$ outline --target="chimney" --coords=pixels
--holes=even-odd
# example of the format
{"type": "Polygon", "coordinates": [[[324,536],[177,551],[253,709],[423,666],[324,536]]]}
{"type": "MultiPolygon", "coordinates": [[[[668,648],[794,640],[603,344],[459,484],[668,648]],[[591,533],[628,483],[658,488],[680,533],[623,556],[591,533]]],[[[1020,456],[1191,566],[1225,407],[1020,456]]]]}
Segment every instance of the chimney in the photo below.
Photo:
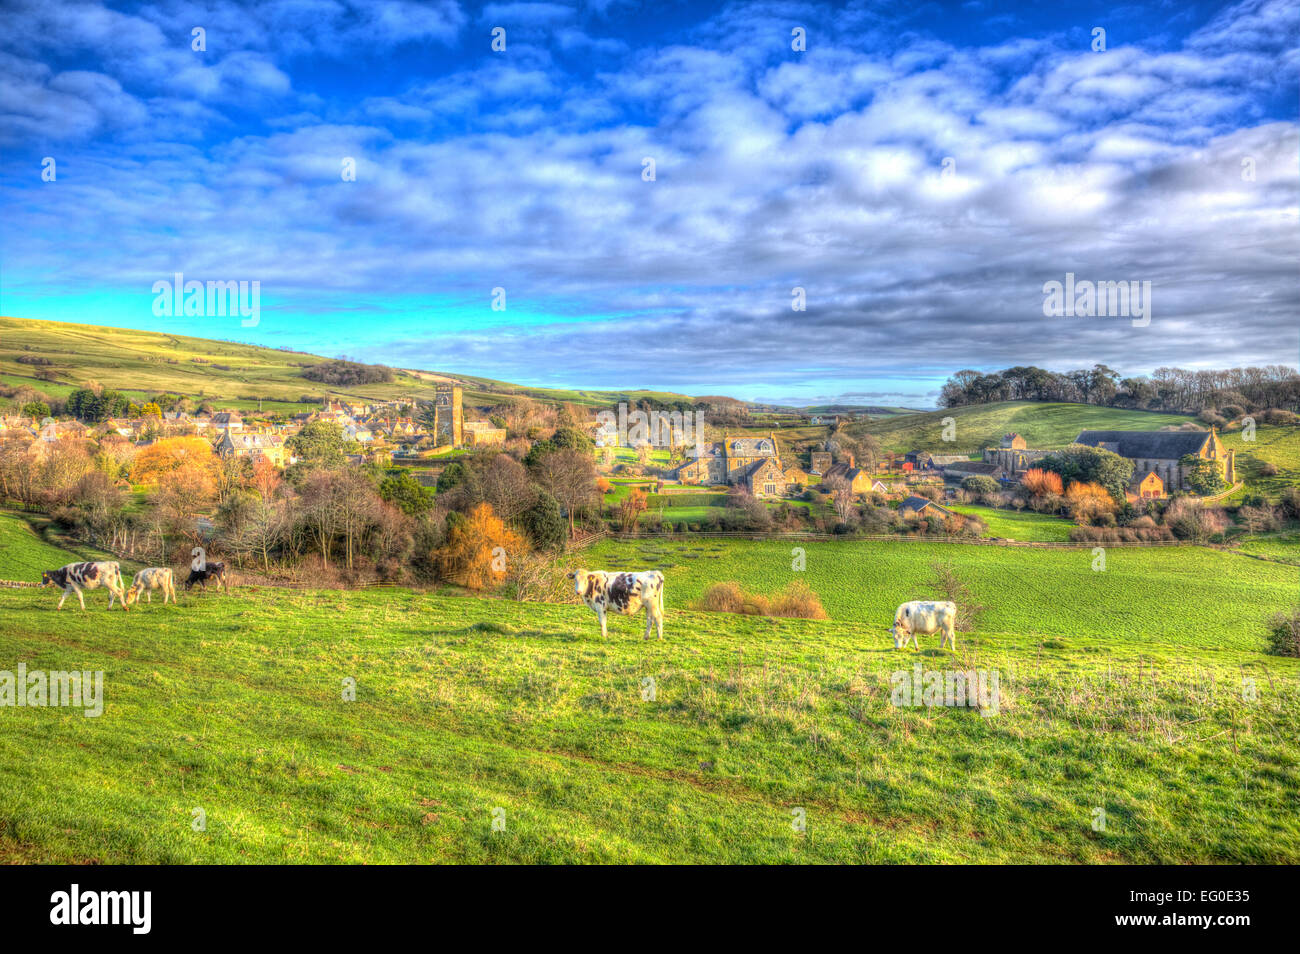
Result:
{"type": "Polygon", "coordinates": [[[855,459],[854,455],[850,453],[848,456],[848,460],[849,468],[851,469],[855,467],[855,459]]]}

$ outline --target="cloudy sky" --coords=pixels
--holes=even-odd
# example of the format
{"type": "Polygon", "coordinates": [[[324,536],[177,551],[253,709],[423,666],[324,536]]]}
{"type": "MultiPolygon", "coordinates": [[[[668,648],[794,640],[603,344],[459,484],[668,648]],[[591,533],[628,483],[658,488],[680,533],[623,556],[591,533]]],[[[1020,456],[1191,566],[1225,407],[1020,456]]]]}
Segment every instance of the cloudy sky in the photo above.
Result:
{"type": "Polygon", "coordinates": [[[1031,363],[1060,370],[1103,362],[1123,371],[1296,362],[1300,355],[1300,88],[1300,0],[1247,0],[1241,3],[784,3],[570,2],[465,4],[450,0],[295,0],[134,3],[2,0],[0,15],[0,312],[8,315],[167,330],[549,386],[663,389],[802,403],[832,400],[929,406],[950,371],[1031,363]],[[1152,320],[1044,317],[1044,284],[1070,272],[1082,280],[1152,282],[1152,320]],[[260,319],[155,316],[153,285],[179,271],[190,281],[260,281],[260,319]],[[806,311],[791,308],[796,286],[806,294],[806,311]],[[493,289],[505,289],[505,310],[493,310],[493,289]],[[505,29],[505,50],[491,49],[496,27],[505,29]]]}

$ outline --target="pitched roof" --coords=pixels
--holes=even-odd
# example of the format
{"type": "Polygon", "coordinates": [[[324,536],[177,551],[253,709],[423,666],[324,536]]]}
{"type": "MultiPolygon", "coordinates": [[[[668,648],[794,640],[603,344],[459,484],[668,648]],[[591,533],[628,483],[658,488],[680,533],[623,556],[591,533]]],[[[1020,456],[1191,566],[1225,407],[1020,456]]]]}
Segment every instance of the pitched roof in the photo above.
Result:
{"type": "Polygon", "coordinates": [[[910,496],[900,503],[899,508],[900,512],[904,510],[911,509],[919,512],[927,507],[933,507],[945,513],[950,513],[947,509],[926,498],[915,496],[910,496]]]}
{"type": "Polygon", "coordinates": [[[1096,447],[1103,443],[1116,445],[1118,453],[1124,457],[1131,458],[1176,460],[1188,454],[1197,454],[1210,436],[1209,431],[1134,431],[1112,430],[1083,430],[1077,437],[1075,443],[1096,447]]]}

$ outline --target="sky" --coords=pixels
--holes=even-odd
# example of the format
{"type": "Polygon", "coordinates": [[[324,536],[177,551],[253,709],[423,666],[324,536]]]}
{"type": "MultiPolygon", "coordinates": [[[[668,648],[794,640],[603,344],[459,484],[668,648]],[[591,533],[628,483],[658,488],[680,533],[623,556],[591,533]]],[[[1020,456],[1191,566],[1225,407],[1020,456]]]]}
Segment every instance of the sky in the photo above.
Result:
{"type": "Polygon", "coordinates": [[[0,0],[0,314],[222,338],[540,386],[664,390],[794,404],[839,402],[929,407],[952,371],[1034,364],[1058,371],[1104,363],[1128,375],[1168,366],[1199,368],[1300,362],[1300,0],[1246,0],[1240,3],[683,3],[286,0],[129,3],[0,0]],[[154,285],[181,272],[186,280],[259,282],[256,325],[234,316],[156,314],[154,285]],[[1150,319],[1045,315],[1045,284],[1076,280],[1150,283],[1150,319]]]}

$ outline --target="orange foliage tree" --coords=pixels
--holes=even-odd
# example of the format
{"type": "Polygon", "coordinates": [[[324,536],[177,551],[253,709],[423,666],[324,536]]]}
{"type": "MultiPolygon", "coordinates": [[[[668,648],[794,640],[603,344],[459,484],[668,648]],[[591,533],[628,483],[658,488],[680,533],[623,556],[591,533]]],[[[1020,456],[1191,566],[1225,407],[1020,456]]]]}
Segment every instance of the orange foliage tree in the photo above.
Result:
{"type": "Polygon", "coordinates": [[[206,473],[210,478],[215,479],[216,458],[211,446],[205,438],[191,436],[166,438],[158,441],[140,451],[132,462],[131,481],[140,484],[157,484],[165,475],[184,469],[206,473]]]}
{"type": "Polygon", "coordinates": [[[456,580],[471,589],[482,589],[505,580],[510,559],[522,559],[525,549],[521,536],[503,523],[489,503],[480,503],[466,516],[449,517],[446,543],[439,552],[439,565],[442,576],[456,580]]]}
{"type": "Polygon", "coordinates": [[[1099,514],[1112,513],[1115,509],[1115,502],[1105,488],[1094,482],[1085,483],[1076,481],[1071,484],[1066,494],[1066,502],[1074,519],[1082,523],[1099,514]]]}
{"type": "Polygon", "coordinates": [[[1038,468],[1033,468],[1026,471],[1021,480],[1021,484],[1031,496],[1062,495],[1064,491],[1062,479],[1058,473],[1038,468]]]}

